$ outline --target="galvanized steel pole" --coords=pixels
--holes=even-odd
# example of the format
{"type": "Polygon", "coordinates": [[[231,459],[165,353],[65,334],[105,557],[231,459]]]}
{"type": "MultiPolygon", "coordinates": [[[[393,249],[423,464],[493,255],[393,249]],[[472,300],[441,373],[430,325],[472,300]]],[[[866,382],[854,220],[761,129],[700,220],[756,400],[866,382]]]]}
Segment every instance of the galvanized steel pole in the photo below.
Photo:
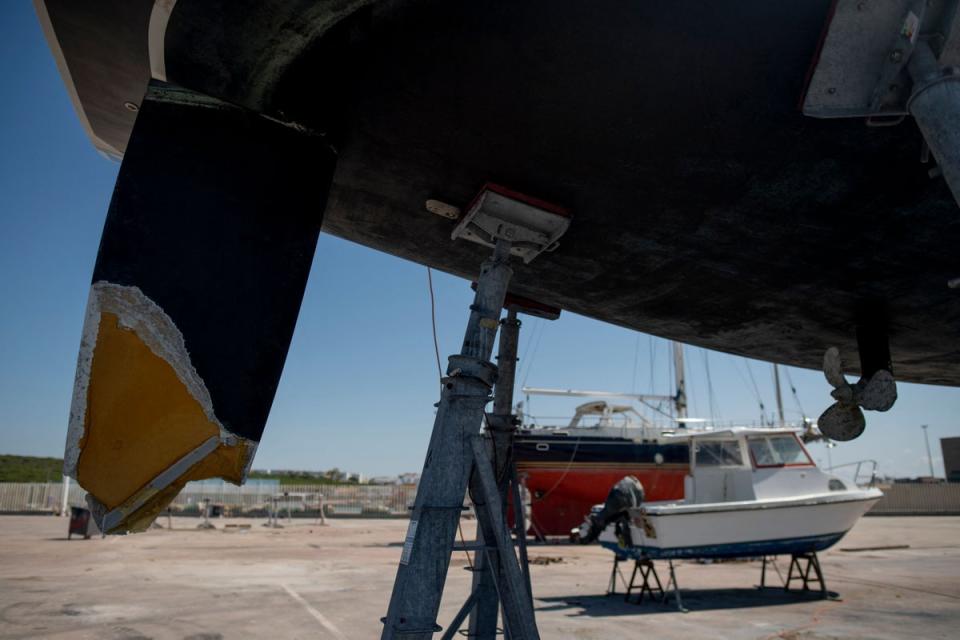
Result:
{"type": "Polygon", "coordinates": [[[457,527],[474,458],[470,440],[479,433],[485,406],[497,376],[497,368],[489,362],[497,332],[508,284],[513,272],[509,265],[510,245],[508,241],[498,240],[492,257],[483,264],[460,355],[450,357],[432,434],[381,637],[385,640],[428,640],[439,628],[436,621],[457,527]]]}
{"type": "Polygon", "coordinates": [[[955,69],[942,69],[929,45],[922,40],[917,44],[908,64],[908,70],[914,82],[913,93],[908,102],[908,107],[923,135],[956,201],[960,206],[960,73],[955,69]]]}
{"type": "MultiPolygon", "coordinates": [[[[493,453],[494,470],[505,518],[512,460],[513,434],[516,429],[512,408],[518,347],[518,340],[521,323],[517,318],[517,310],[510,308],[506,319],[502,320],[497,360],[499,373],[495,389],[493,413],[487,416],[489,443],[493,453]]],[[[469,637],[479,640],[494,640],[497,633],[497,620],[500,607],[500,601],[492,573],[499,570],[495,552],[478,552],[475,556],[472,590],[477,594],[475,606],[469,618],[469,637]]],[[[477,526],[476,540],[479,546],[485,545],[482,527],[477,526]]]]}

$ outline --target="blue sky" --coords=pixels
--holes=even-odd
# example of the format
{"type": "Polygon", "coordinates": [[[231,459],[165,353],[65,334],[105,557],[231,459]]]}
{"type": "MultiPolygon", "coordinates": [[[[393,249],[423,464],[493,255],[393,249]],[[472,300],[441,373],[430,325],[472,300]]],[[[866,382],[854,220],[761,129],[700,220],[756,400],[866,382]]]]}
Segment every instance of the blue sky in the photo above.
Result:
{"type": "MultiPolygon", "coordinates": [[[[100,233],[119,165],[98,155],[82,131],[29,2],[7,2],[0,9],[0,87],[0,283],[0,453],[61,456],[82,320],[100,233]]],[[[420,469],[431,427],[437,386],[425,268],[324,234],[320,241],[292,347],[255,466],[259,468],[348,469],[375,475],[420,469]]],[[[535,386],[665,393],[669,391],[668,342],[570,314],[557,321],[526,320],[521,336],[520,381],[535,386]]],[[[920,424],[928,424],[936,472],[943,474],[938,437],[960,436],[960,389],[901,384],[898,404],[887,414],[868,414],[868,431],[856,442],[840,444],[830,452],[834,464],[868,458],[879,460],[882,472],[901,476],[927,474],[927,462],[920,424]]],[[[710,417],[710,395],[716,418],[748,423],[759,419],[758,392],[769,413],[775,405],[770,364],[710,352],[710,394],[702,349],[686,348],[691,416],[710,417]]],[[[442,358],[458,349],[471,294],[468,281],[435,273],[438,331],[442,358]]],[[[829,403],[829,387],[820,372],[789,369],[801,406],[815,418],[829,403]]],[[[577,401],[533,398],[533,414],[554,416],[569,415],[577,401]]],[[[800,412],[784,376],[784,400],[788,420],[799,420],[800,412]]],[[[827,453],[822,445],[813,445],[812,455],[826,465],[827,453]]]]}

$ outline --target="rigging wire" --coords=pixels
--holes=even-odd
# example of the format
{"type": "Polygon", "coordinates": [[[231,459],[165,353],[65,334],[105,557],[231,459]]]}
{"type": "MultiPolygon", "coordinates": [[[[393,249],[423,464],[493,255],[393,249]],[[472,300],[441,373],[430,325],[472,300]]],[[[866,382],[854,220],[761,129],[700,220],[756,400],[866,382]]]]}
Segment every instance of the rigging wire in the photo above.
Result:
{"type": "Polygon", "coordinates": [[[635,341],[634,358],[632,374],[632,380],[631,393],[637,393],[637,382],[639,362],[640,333],[637,331],[635,341]]]}
{"type": "Polygon", "coordinates": [[[683,361],[685,370],[681,373],[684,380],[684,389],[687,396],[687,415],[699,416],[702,415],[698,399],[698,386],[694,381],[693,370],[693,366],[686,366],[687,361],[687,357],[686,345],[681,345],[684,355],[683,361]]]}
{"type": "Polygon", "coordinates": [[[582,438],[577,437],[574,448],[563,472],[556,482],[545,492],[538,497],[531,494],[531,505],[534,501],[539,502],[545,500],[563,481],[567,476],[571,469],[576,457],[582,438]]]}
{"type": "Polygon", "coordinates": [[[526,342],[522,356],[520,358],[520,369],[516,372],[519,379],[524,380],[523,373],[528,369],[528,360],[527,356],[529,355],[537,336],[543,322],[543,320],[536,317],[530,332],[529,338],[526,342]]]}
{"type": "Polygon", "coordinates": [[[532,366],[538,351],[545,329],[547,325],[544,321],[541,325],[541,329],[536,339],[536,343],[533,347],[533,349],[527,364],[526,372],[522,382],[522,386],[527,386],[527,380],[532,371],[532,366]]]}
{"type": "MultiPolygon", "coordinates": [[[[432,278],[432,268],[426,267],[428,279],[428,286],[430,305],[432,333],[439,381],[442,387],[442,380],[443,376],[439,351],[438,338],[436,322],[436,308],[434,288],[432,278]]],[[[461,544],[466,548],[466,543],[461,524],[461,519],[458,519],[457,524],[461,544]]],[[[468,551],[464,548],[464,552],[468,564],[472,572],[474,566],[473,561],[468,551]]]]}
{"type": "MultiPolygon", "coordinates": [[[[667,358],[668,364],[668,369],[669,375],[667,388],[670,390],[669,395],[676,399],[678,392],[676,381],[674,359],[669,356],[669,349],[667,358]]],[[[676,410],[676,401],[670,403],[670,413],[672,419],[675,416],[676,410]]]]}
{"type": "Polygon", "coordinates": [[[652,335],[648,335],[648,359],[650,363],[649,382],[649,386],[651,394],[656,394],[655,360],[656,356],[656,343],[652,335]]]}
{"type": "Polygon", "coordinates": [[[639,399],[638,402],[647,407],[653,411],[662,415],[672,420],[674,416],[670,413],[667,412],[662,409],[662,403],[655,405],[648,401],[643,399],[639,399]]]}
{"type": "Polygon", "coordinates": [[[438,338],[436,320],[436,309],[434,288],[432,278],[432,268],[426,267],[428,279],[428,284],[430,304],[433,340],[438,374],[438,379],[442,381],[443,376],[440,356],[439,351],[438,338]]]}
{"type": "Polygon", "coordinates": [[[804,421],[807,417],[807,415],[803,408],[797,393],[796,387],[795,386],[790,375],[789,367],[784,366],[784,370],[788,383],[790,386],[791,393],[804,421]]]}
{"type": "MultiPolygon", "coordinates": [[[[755,398],[761,411],[761,426],[765,425],[765,407],[758,387],[753,376],[750,367],[749,362],[746,358],[740,357],[744,364],[745,362],[746,369],[750,379],[754,393],[755,398]]],[[[745,386],[747,385],[747,381],[744,377],[739,367],[739,361],[734,360],[735,368],[743,381],[745,386]]]]}
{"type": "Polygon", "coordinates": [[[650,380],[651,393],[656,394],[656,379],[654,373],[655,373],[656,343],[652,335],[649,338],[649,340],[650,380]]]}
{"type": "Polygon", "coordinates": [[[711,424],[716,424],[716,414],[715,409],[714,394],[709,363],[709,352],[705,349],[700,349],[704,365],[705,375],[707,383],[708,403],[711,424]]]}

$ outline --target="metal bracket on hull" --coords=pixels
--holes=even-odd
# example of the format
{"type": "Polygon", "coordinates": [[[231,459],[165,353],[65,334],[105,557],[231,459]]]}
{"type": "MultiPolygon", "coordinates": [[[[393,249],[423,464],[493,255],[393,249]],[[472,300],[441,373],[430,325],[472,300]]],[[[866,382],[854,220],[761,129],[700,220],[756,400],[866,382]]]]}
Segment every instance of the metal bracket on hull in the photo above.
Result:
{"type": "Polygon", "coordinates": [[[803,114],[818,118],[866,118],[868,124],[875,126],[897,125],[908,115],[913,116],[939,166],[937,174],[942,174],[960,205],[960,49],[960,20],[956,19],[960,3],[956,0],[942,0],[935,3],[925,0],[838,0],[836,4],[804,97],[803,114]]]}
{"type": "Polygon", "coordinates": [[[520,257],[527,265],[542,252],[555,250],[558,246],[558,240],[566,232],[571,220],[569,212],[562,208],[515,192],[499,185],[488,183],[474,200],[451,236],[455,240],[461,238],[493,248],[498,238],[511,242],[511,254],[520,257]]]}

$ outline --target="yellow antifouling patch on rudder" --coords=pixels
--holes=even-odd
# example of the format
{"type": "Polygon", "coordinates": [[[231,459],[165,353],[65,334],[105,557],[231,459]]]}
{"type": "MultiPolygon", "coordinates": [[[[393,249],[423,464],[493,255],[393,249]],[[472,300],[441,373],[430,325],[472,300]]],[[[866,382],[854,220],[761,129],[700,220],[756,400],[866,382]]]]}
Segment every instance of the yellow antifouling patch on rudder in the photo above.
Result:
{"type": "MultiPolygon", "coordinates": [[[[79,483],[109,510],[130,502],[148,483],[210,438],[221,436],[219,426],[210,419],[168,362],[154,353],[133,330],[121,326],[117,314],[102,312],[90,369],[83,430],[76,472],[79,483]]],[[[239,440],[235,446],[219,445],[213,452],[184,471],[173,483],[178,490],[186,481],[219,476],[234,482],[241,482],[249,448],[239,440]]],[[[156,514],[175,497],[176,491],[167,488],[137,508],[137,521],[156,514]]]]}

